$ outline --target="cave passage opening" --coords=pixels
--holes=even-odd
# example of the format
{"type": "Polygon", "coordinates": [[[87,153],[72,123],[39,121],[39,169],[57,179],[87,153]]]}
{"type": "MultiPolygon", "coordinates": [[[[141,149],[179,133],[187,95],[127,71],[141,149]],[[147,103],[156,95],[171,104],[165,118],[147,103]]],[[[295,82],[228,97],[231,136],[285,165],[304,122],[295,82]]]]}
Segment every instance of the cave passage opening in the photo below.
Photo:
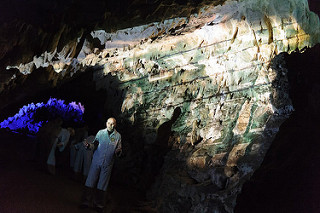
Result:
{"type": "Polygon", "coordinates": [[[319,123],[320,115],[319,111],[320,105],[320,89],[319,85],[320,77],[320,65],[319,61],[320,53],[320,46],[319,44],[310,49],[306,49],[303,53],[297,52],[290,54],[284,54],[284,57],[288,71],[289,93],[295,111],[290,116],[281,126],[261,165],[255,172],[249,181],[244,184],[242,192],[237,199],[237,204],[235,208],[235,213],[249,213],[259,212],[263,213],[272,212],[290,212],[294,213],[307,212],[319,212],[320,206],[317,201],[320,196],[319,192],[320,186],[318,181],[320,160],[318,150],[320,149],[319,140],[319,123]]]}
{"type": "MultiPolygon", "coordinates": [[[[38,70],[34,70],[31,77],[37,81],[26,80],[14,90],[12,90],[12,95],[22,90],[18,87],[23,87],[25,91],[33,91],[18,102],[8,106],[1,116],[6,118],[12,115],[13,112],[19,111],[16,115],[4,123],[8,124],[12,121],[17,120],[14,127],[21,127],[19,131],[14,130],[13,133],[21,133],[12,137],[13,141],[18,140],[27,144],[37,143],[35,136],[42,124],[57,117],[62,117],[63,121],[62,127],[69,127],[82,128],[85,123],[89,128],[89,135],[95,135],[98,130],[105,128],[106,121],[110,117],[115,117],[117,120],[117,129],[122,135],[124,154],[121,158],[116,160],[112,174],[108,196],[116,209],[122,206],[124,193],[132,208],[149,208],[151,204],[146,199],[146,194],[159,174],[164,158],[165,153],[168,151],[167,142],[168,138],[171,133],[171,126],[182,112],[179,107],[174,110],[174,114],[170,120],[162,125],[160,133],[155,135],[155,145],[147,146],[142,133],[144,128],[128,121],[120,116],[125,90],[120,88],[118,79],[110,74],[101,77],[106,89],[97,89],[94,79],[94,73],[99,73],[99,67],[92,67],[72,78],[51,88],[44,90],[31,89],[34,88],[45,88],[44,83],[37,80],[44,74],[38,70]],[[36,126],[29,125],[24,121],[35,121],[36,126]],[[136,207],[138,203],[146,203],[140,207],[136,207]],[[39,103],[30,103],[34,100],[39,103]]],[[[68,166],[64,165],[62,168],[57,167],[57,172],[63,172],[59,175],[65,174],[69,175],[70,171],[68,166]]],[[[24,150],[31,153],[28,158],[33,158],[35,154],[36,145],[33,145],[24,150]]],[[[10,133],[3,133],[8,130],[0,129],[2,137],[10,133]]],[[[83,186],[79,184],[79,189],[83,186]]],[[[22,153],[16,153],[17,156],[22,153]]]]}

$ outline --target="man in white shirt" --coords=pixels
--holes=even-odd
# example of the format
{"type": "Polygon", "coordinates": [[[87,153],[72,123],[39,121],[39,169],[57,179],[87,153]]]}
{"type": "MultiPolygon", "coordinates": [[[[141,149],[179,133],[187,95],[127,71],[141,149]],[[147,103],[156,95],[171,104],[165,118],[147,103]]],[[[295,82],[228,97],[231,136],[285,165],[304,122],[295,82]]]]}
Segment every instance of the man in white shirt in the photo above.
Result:
{"type": "Polygon", "coordinates": [[[111,117],[107,120],[106,124],[106,128],[99,131],[96,136],[93,144],[86,143],[85,145],[89,149],[95,149],[92,161],[87,179],[85,183],[85,190],[82,199],[82,203],[79,208],[86,208],[90,206],[92,199],[94,207],[98,212],[103,212],[105,205],[105,197],[114,161],[114,154],[120,156],[122,152],[121,135],[115,130],[116,124],[116,119],[111,117]],[[95,186],[97,186],[95,195],[93,200],[93,191],[95,186]]]}

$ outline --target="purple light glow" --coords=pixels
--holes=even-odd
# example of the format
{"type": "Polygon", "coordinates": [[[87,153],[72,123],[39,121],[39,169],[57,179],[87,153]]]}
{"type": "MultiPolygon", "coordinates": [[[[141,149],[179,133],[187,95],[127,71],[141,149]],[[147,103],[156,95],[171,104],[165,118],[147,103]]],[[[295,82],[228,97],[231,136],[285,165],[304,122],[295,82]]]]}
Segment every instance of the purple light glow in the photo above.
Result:
{"type": "Polygon", "coordinates": [[[34,134],[38,132],[40,127],[49,120],[56,117],[61,117],[65,122],[74,123],[83,123],[83,115],[85,108],[81,103],[72,102],[66,105],[63,100],[58,99],[54,98],[50,98],[46,104],[42,103],[44,102],[34,104],[34,103],[29,104],[22,107],[17,114],[7,119],[0,123],[0,128],[8,128],[12,131],[20,131],[24,132],[26,131],[29,133],[34,134]]]}

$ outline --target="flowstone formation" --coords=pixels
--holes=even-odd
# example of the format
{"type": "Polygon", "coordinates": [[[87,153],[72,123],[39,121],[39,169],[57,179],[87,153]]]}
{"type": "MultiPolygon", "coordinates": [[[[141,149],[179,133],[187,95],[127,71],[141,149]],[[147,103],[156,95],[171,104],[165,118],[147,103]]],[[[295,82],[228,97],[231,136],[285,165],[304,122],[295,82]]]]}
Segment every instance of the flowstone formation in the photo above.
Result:
{"type": "MultiPolygon", "coordinates": [[[[241,192],[241,187],[259,166],[281,124],[293,110],[288,94],[287,70],[281,52],[301,51],[307,47],[311,47],[320,41],[320,29],[319,18],[309,10],[307,0],[272,0],[266,1],[243,0],[241,1],[226,1],[223,5],[204,7],[199,14],[121,30],[111,33],[100,30],[91,32],[92,38],[85,40],[82,49],[77,57],[72,56],[74,45],[66,46],[59,55],[60,60],[53,61],[53,55],[58,53],[45,53],[28,64],[16,66],[21,72],[28,73],[31,66],[42,67],[51,66],[63,76],[71,76],[88,68],[92,68],[97,90],[105,90],[107,99],[105,110],[119,114],[120,121],[136,127],[142,132],[142,140],[128,146],[140,146],[144,151],[144,158],[128,158],[123,160],[131,176],[137,175],[136,184],[147,190],[147,197],[155,201],[160,212],[233,212],[237,195],[241,192]],[[131,173],[137,166],[143,164],[141,172],[131,173]],[[155,176],[152,181],[148,176],[155,176]],[[150,188],[146,186],[151,181],[150,188]]],[[[126,131],[128,137],[135,134],[126,131]]],[[[131,153],[131,157],[139,154],[131,153]]]]}

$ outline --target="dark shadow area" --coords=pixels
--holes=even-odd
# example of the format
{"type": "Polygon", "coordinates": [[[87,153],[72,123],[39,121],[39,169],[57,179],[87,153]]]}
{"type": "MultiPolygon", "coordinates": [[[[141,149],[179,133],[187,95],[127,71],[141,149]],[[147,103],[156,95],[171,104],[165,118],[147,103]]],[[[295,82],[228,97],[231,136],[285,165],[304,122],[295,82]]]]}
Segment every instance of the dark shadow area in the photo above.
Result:
{"type": "Polygon", "coordinates": [[[291,116],[281,125],[280,129],[270,147],[260,168],[259,167],[248,182],[244,184],[242,192],[238,197],[235,213],[278,213],[282,212],[299,213],[316,213],[320,212],[320,205],[319,200],[320,196],[319,169],[320,163],[319,122],[320,115],[319,111],[320,105],[320,88],[319,84],[320,80],[320,45],[317,45],[311,49],[307,49],[304,53],[294,53],[285,55],[285,60],[287,64],[290,89],[290,96],[295,110],[291,116]]]}
{"type": "Polygon", "coordinates": [[[164,158],[167,153],[171,150],[172,146],[172,141],[170,141],[170,137],[171,137],[173,133],[171,129],[173,125],[180,115],[181,113],[181,107],[175,108],[171,119],[161,124],[157,130],[157,134],[155,140],[152,144],[146,144],[144,148],[143,158],[144,164],[143,164],[141,180],[143,186],[145,190],[149,190],[156,178],[159,174],[164,162],[164,158]]]}
{"type": "Polygon", "coordinates": [[[310,10],[314,12],[319,15],[320,13],[320,2],[315,0],[308,0],[310,10]]]}

